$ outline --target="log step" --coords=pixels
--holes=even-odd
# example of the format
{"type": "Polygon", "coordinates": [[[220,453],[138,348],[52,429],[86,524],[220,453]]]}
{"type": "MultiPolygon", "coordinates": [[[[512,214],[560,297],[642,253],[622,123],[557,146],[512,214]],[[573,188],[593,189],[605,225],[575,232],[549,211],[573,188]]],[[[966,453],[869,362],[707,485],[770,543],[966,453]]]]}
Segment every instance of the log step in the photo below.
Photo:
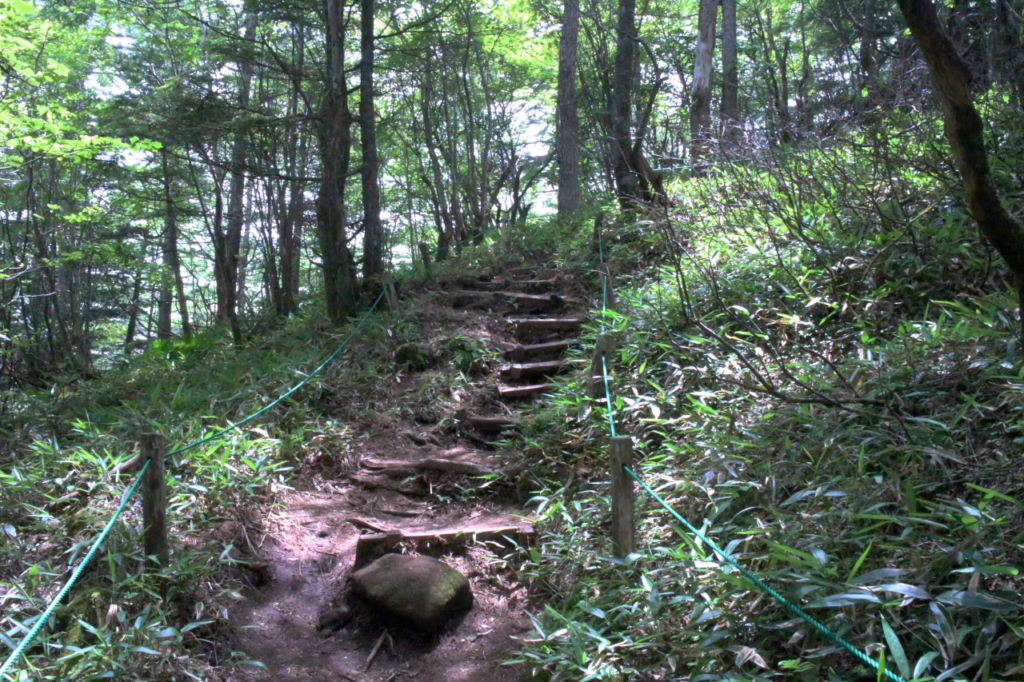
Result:
{"type": "Polygon", "coordinates": [[[484,417],[473,415],[468,415],[463,420],[465,423],[481,431],[492,433],[499,433],[505,430],[512,429],[517,427],[517,422],[514,418],[504,417],[484,417]]]}
{"type": "Polygon", "coordinates": [[[384,533],[364,534],[357,539],[354,569],[358,569],[370,563],[403,542],[415,543],[418,550],[423,551],[431,549],[447,548],[472,543],[498,543],[508,546],[529,547],[535,538],[535,531],[531,522],[524,521],[515,526],[448,528],[425,530],[388,530],[384,533]]]}
{"type": "Polygon", "coordinates": [[[515,380],[546,377],[551,376],[558,373],[565,368],[566,364],[561,360],[553,360],[549,361],[522,364],[516,363],[502,369],[501,372],[501,378],[507,380],[515,380]]]}
{"type": "Polygon", "coordinates": [[[567,331],[578,331],[585,321],[583,318],[510,318],[509,320],[514,326],[517,335],[540,335],[554,332],[567,331]]]}
{"type": "Polygon", "coordinates": [[[455,283],[464,290],[483,291],[499,291],[509,288],[530,293],[544,293],[549,292],[558,287],[562,282],[557,278],[547,279],[512,280],[498,279],[487,281],[464,279],[459,279],[455,283]]]}
{"type": "Polygon", "coordinates": [[[506,303],[513,303],[520,311],[537,312],[544,312],[562,307],[566,303],[561,297],[553,294],[542,295],[503,291],[472,291],[465,290],[456,292],[451,302],[454,308],[475,307],[489,307],[506,303]]]}
{"type": "Polygon", "coordinates": [[[532,358],[556,357],[562,355],[570,346],[578,344],[578,339],[570,339],[529,345],[519,345],[512,349],[505,352],[505,357],[514,362],[523,362],[532,358]]]}
{"type": "Polygon", "coordinates": [[[511,387],[498,385],[499,398],[508,400],[513,399],[522,399],[531,398],[550,390],[553,385],[545,383],[541,384],[511,387]]]}

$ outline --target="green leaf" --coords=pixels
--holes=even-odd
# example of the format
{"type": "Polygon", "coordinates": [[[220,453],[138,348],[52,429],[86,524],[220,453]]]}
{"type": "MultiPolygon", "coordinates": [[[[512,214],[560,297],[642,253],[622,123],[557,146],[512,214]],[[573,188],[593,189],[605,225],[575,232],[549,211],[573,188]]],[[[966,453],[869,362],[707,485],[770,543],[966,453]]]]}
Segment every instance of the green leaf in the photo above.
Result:
{"type": "Polygon", "coordinates": [[[911,679],[911,674],[910,665],[903,648],[896,634],[888,623],[886,619],[882,616],[882,627],[885,638],[893,658],[902,676],[906,679],[911,679]]]}
{"type": "Polygon", "coordinates": [[[873,543],[873,539],[865,549],[856,562],[847,579],[847,583],[851,583],[871,550],[873,543]]]}

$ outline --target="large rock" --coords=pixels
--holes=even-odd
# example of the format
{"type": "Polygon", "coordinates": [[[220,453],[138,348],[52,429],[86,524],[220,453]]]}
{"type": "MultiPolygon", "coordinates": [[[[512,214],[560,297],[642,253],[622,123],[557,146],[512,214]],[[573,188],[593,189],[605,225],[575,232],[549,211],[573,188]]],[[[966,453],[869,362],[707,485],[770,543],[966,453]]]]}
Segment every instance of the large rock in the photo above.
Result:
{"type": "Polygon", "coordinates": [[[469,581],[456,570],[433,558],[398,554],[388,554],[353,574],[353,592],[385,615],[399,620],[419,630],[429,632],[439,630],[447,621],[468,611],[473,606],[473,597],[469,581]]]}

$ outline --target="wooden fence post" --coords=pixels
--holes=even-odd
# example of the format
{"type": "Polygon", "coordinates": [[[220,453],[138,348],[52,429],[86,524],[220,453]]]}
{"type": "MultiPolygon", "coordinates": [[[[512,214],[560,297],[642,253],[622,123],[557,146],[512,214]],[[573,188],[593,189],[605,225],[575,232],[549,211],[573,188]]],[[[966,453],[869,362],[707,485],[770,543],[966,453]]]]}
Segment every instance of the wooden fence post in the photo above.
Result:
{"type": "Polygon", "coordinates": [[[144,552],[146,557],[155,556],[161,568],[166,567],[169,560],[169,554],[166,521],[166,481],[162,435],[158,433],[145,433],[141,435],[140,446],[141,455],[140,466],[144,466],[148,462],[141,484],[143,508],[143,520],[144,552]]]}
{"type": "Polygon", "coordinates": [[[602,275],[602,298],[606,298],[604,304],[607,310],[616,310],[616,301],[614,292],[615,288],[614,281],[609,264],[604,263],[599,266],[597,270],[602,275]]]}
{"type": "Polygon", "coordinates": [[[604,369],[610,361],[610,357],[614,351],[614,342],[612,336],[608,334],[599,334],[596,339],[588,385],[588,397],[592,399],[598,399],[604,396],[604,369]]]}
{"type": "Polygon", "coordinates": [[[612,513],[611,531],[613,546],[616,557],[624,558],[636,550],[635,540],[634,513],[635,496],[633,480],[623,467],[633,465],[633,446],[631,437],[619,436],[611,439],[610,450],[612,513]]]}
{"type": "Polygon", "coordinates": [[[383,283],[385,291],[385,297],[392,313],[400,313],[400,307],[398,298],[394,283],[394,278],[389,272],[383,276],[383,283]]]}
{"type": "Polygon", "coordinates": [[[423,264],[428,277],[431,273],[432,269],[432,265],[429,245],[425,242],[419,242],[418,246],[423,264]]]}

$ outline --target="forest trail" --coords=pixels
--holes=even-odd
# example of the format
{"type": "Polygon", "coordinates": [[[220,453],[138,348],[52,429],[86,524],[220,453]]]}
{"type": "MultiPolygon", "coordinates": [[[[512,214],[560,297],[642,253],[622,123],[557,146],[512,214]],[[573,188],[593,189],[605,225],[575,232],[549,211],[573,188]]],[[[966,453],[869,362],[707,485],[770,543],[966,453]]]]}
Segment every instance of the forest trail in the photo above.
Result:
{"type": "Polygon", "coordinates": [[[438,292],[437,299],[457,310],[462,325],[488,328],[493,345],[503,348],[505,361],[488,372],[485,391],[463,403],[455,415],[456,431],[407,419],[392,419],[389,428],[373,428],[346,471],[322,481],[318,490],[293,490],[284,496],[281,506],[270,511],[257,535],[241,539],[260,569],[242,601],[230,611],[230,648],[266,667],[244,666],[234,679],[299,681],[330,680],[444,682],[462,680],[509,682],[531,678],[527,668],[503,666],[515,647],[512,637],[530,629],[526,587],[518,581],[512,539],[528,544],[532,530],[520,500],[510,499],[508,488],[467,475],[486,470],[514,480],[524,467],[521,461],[503,461],[490,443],[516,424],[518,407],[541,398],[548,388],[547,378],[569,366],[562,356],[574,342],[583,319],[573,314],[576,300],[553,292],[565,283],[527,268],[512,271],[507,278],[460,279],[447,283],[452,290],[438,292]],[[383,623],[358,604],[351,611],[347,585],[356,560],[359,537],[384,539],[387,531],[400,531],[404,538],[392,551],[419,552],[439,558],[469,578],[475,598],[472,610],[440,636],[427,636],[383,623]],[[460,539],[485,530],[475,542],[460,539]],[[515,532],[485,533],[494,529],[519,529],[515,532]]]}

